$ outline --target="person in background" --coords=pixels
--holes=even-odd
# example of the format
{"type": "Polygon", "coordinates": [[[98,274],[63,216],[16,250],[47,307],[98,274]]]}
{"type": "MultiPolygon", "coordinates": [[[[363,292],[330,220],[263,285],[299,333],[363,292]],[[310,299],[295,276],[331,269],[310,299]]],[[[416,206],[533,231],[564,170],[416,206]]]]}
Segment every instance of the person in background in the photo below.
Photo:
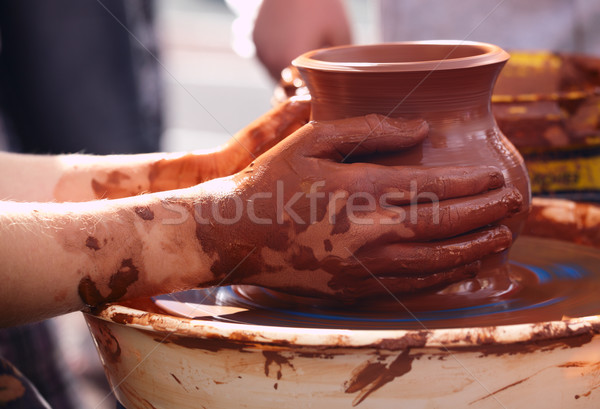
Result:
{"type": "Polygon", "coordinates": [[[253,33],[253,38],[256,48],[256,55],[272,77],[276,80],[280,79],[281,72],[296,56],[313,49],[348,44],[352,42],[352,37],[350,25],[343,0],[294,0],[290,1],[272,0],[263,0],[256,18],[253,33]]]}
{"type": "MultiPolygon", "coordinates": [[[[543,49],[600,55],[600,2],[592,0],[546,0],[531,2],[516,0],[461,0],[458,4],[441,0],[378,0],[377,4],[379,8],[381,36],[383,42],[453,39],[489,42],[508,50],[523,49],[543,49]]],[[[347,34],[350,26],[342,0],[317,0],[318,5],[302,0],[264,0],[257,16],[253,35],[257,57],[275,80],[279,80],[281,71],[297,56],[309,50],[323,47],[350,44],[350,38],[347,34]]]]}

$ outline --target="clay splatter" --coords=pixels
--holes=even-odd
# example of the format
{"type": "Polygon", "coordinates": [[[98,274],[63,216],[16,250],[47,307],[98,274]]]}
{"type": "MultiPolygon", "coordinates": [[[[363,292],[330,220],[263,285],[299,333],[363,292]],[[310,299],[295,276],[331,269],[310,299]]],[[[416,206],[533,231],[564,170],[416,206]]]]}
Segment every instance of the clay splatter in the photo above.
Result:
{"type": "Polygon", "coordinates": [[[181,385],[181,381],[176,377],[178,376],[176,376],[172,373],[169,374],[175,379],[175,381],[181,385]]]}
{"type": "Polygon", "coordinates": [[[0,401],[3,405],[11,402],[16,400],[20,398],[24,395],[26,390],[24,386],[20,380],[16,377],[11,375],[0,375],[0,401]]]}
{"type": "Polygon", "coordinates": [[[88,248],[93,250],[96,251],[100,249],[100,246],[97,239],[96,238],[92,236],[88,236],[88,237],[85,244],[88,248]]]}
{"type": "Polygon", "coordinates": [[[264,367],[264,371],[266,376],[268,377],[270,373],[270,367],[273,363],[279,366],[278,368],[276,376],[279,381],[282,377],[282,369],[283,365],[287,365],[294,370],[294,367],[288,358],[283,356],[277,352],[271,351],[264,351],[262,352],[266,359],[264,367]]]}
{"type": "Polygon", "coordinates": [[[95,306],[105,303],[118,300],[126,294],[129,286],[138,280],[139,272],[131,259],[123,259],[120,268],[111,277],[108,285],[111,291],[107,296],[103,296],[98,289],[96,284],[89,275],[82,278],[79,284],[78,289],[79,296],[86,305],[95,306]]]}
{"type": "Polygon", "coordinates": [[[121,186],[122,181],[130,179],[130,176],[119,171],[113,171],[108,174],[105,182],[101,182],[96,179],[92,179],[91,184],[92,189],[97,199],[109,198],[113,199],[131,196],[135,192],[132,192],[128,189],[121,186]]]}
{"type": "Polygon", "coordinates": [[[393,362],[388,365],[381,362],[367,362],[361,366],[355,369],[352,378],[345,383],[345,392],[348,393],[360,392],[353,402],[353,406],[357,406],[366,399],[369,395],[396,378],[402,376],[410,371],[412,367],[412,361],[420,355],[410,355],[410,349],[406,349],[400,354],[396,358],[393,362]]]}
{"type": "Polygon", "coordinates": [[[112,333],[106,324],[99,322],[98,321],[96,326],[92,327],[92,331],[97,341],[98,347],[102,355],[108,362],[115,363],[120,362],[121,350],[120,345],[116,337],[112,333]]]}
{"type": "Polygon", "coordinates": [[[144,207],[136,206],[134,209],[135,213],[142,219],[146,221],[149,221],[154,219],[154,213],[150,208],[146,207],[144,207]]]}

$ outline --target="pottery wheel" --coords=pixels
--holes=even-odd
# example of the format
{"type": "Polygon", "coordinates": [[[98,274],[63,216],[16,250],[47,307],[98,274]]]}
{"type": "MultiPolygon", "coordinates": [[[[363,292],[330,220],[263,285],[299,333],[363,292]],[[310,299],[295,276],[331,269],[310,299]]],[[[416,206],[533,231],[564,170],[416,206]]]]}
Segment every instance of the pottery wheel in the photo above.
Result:
{"type": "Polygon", "coordinates": [[[434,294],[398,297],[388,294],[375,301],[345,307],[322,300],[295,297],[257,287],[236,286],[191,290],[154,297],[155,305],[174,315],[203,320],[220,321],[244,324],[302,328],[359,329],[426,329],[488,326],[552,321],[600,314],[600,252],[595,249],[556,240],[528,237],[521,237],[513,246],[507,268],[512,284],[510,288],[501,292],[486,292],[485,279],[479,281],[475,290],[472,282],[463,282],[434,294]]]}

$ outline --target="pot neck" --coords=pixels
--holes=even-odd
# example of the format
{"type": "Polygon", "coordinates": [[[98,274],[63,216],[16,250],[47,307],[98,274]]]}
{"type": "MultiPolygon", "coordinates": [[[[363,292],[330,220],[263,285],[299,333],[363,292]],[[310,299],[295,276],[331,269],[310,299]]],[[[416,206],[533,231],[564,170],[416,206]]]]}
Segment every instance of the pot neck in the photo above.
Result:
{"type": "Polygon", "coordinates": [[[350,72],[320,71],[309,69],[301,69],[312,97],[312,118],[316,120],[330,120],[376,113],[396,117],[423,118],[435,127],[462,123],[469,120],[494,122],[490,100],[495,80],[505,62],[501,62],[460,69],[453,69],[413,72],[409,71],[395,72],[350,72]]]}

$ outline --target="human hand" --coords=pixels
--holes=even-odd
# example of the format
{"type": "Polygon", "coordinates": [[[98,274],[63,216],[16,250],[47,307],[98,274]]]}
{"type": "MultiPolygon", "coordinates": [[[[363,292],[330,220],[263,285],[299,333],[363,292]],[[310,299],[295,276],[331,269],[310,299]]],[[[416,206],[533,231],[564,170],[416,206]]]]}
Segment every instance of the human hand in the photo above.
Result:
{"type": "Polygon", "coordinates": [[[350,25],[343,2],[339,0],[263,0],[255,21],[255,26],[253,32],[253,38],[256,48],[257,57],[276,81],[280,79],[281,71],[290,64],[292,60],[302,53],[319,48],[350,44],[352,40],[350,25]]]}
{"type": "Polygon", "coordinates": [[[258,285],[299,295],[332,297],[346,301],[387,292],[374,277],[380,278],[393,293],[409,292],[462,280],[475,274],[483,257],[505,250],[512,242],[511,231],[498,223],[520,210],[522,198],[516,189],[505,186],[501,172],[492,167],[443,167],[427,169],[407,166],[386,166],[363,163],[345,163],[346,159],[381,153],[397,152],[420,143],[427,136],[428,126],[424,121],[386,118],[379,115],[309,123],[257,159],[242,171],[228,178],[217,179],[198,186],[201,193],[195,204],[196,234],[203,250],[210,258],[214,283],[258,285]]]}
{"type": "Polygon", "coordinates": [[[71,163],[57,185],[54,200],[59,201],[85,201],[93,199],[115,199],[134,196],[144,193],[160,192],[190,187],[212,179],[231,175],[246,167],[251,161],[308,122],[310,115],[310,96],[287,99],[238,132],[223,146],[211,151],[199,151],[184,153],[165,153],[134,155],[119,155],[97,158],[78,155],[65,158],[71,163]]]}
{"type": "Polygon", "coordinates": [[[159,160],[151,166],[149,175],[150,185],[150,192],[163,191],[189,187],[212,179],[231,175],[243,169],[253,160],[308,122],[310,115],[310,97],[297,97],[286,100],[263,115],[235,134],[223,147],[219,148],[212,154],[197,154],[191,153],[170,159],[159,160]]]}

